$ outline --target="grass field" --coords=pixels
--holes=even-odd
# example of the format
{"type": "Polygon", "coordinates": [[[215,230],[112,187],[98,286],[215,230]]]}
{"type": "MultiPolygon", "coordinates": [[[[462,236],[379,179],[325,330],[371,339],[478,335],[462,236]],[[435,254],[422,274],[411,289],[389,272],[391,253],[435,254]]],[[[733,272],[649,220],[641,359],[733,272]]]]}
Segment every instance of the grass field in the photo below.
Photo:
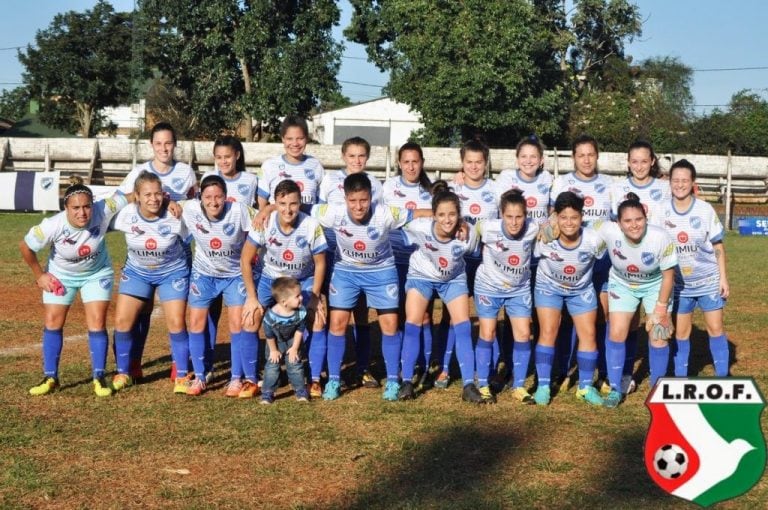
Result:
{"type": "MultiPolygon", "coordinates": [[[[460,401],[460,388],[455,383],[446,390],[432,390],[411,403],[385,403],[377,390],[353,389],[334,402],[316,401],[303,405],[285,397],[269,408],[254,401],[225,399],[220,392],[228,377],[228,344],[218,346],[217,380],[212,391],[197,399],[173,395],[168,379],[169,355],[162,317],[155,319],[145,358],[145,382],[104,400],[91,394],[89,357],[81,306],[75,306],[71,312],[61,364],[62,390],[46,397],[30,398],[26,390],[41,379],[40,338],[43,308],[29,272],[18,254],[17,244],[29,228],[40,221],[41,215],[0,214],[4,242],[0,243],[0,429],[0,508],[403,508],[557,508],[695,508],[657,488],[645,472],[642,449],[650,418],[644,403],[648,379],[618,410],[592,409],[576,402],[572,392],[556,395],[550,407],[522,407],[502,393],[496,406],[474,407],[460,401]]],[[[733,375],[754,376],[762,389],[768,389],[768,296],[767,238],[745,238],[729,235],[726,242],[732,293],[726,313],[726,328],[731,342],[733,375]]],[[[720,508],[766,508],[768,483],[764,480],[744,496],[721,504],[720,508]]],[[[713,375],[704,333],[695,329],[691,373],[713,375]]],[[[121,261],[124,255],[119,234],[109,240],[114,261],[121,261]]]]}

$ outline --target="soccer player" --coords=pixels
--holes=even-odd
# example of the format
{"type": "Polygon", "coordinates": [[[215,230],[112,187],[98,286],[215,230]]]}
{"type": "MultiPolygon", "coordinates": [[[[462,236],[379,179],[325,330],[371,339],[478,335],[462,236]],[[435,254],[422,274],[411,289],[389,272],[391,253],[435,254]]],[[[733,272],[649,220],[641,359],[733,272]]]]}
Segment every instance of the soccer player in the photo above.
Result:
{"type": "Polygon", "coordinates": [[[43,302],[45,311],[42,344],[44,377],[41,382],[28,391],[33,396],[45,395],[59,387],[58,367],[63,344],[63,329],[70,307],[79,291],[83,303],[92,365],[93,389],[98,397],[110,396],[112,391],[104,379],[108,345],[106,318],[111,296],[114,272],[104,238],[111,220],[128,202],[128,198],[119,191],[110,198],[94,202],[92,190],[79,182],[67,187],[63,199],[64,211],[44,220],[29,231],[19,245],[22,257],[33,273],[36,284],[43,292],[43,302]],[[50,247],[46,270],[41,265],[35,253],[50,247]]]}
{"type": "Polygon", "coordinates": [[[323,227],[335,229],[337,243],[336,260],[329,288],[330,320],[327,355],[329,380],[323,393],[323,399],[332,400],[340,397],[340,372],[345,349],[345,334],[351,311],[355,306],[360,295],[364,292],[369,306],[377,310],[379,323],[382,334],[382,351],[386,366],[387,382],[383,395],[384,400],[396,400],[399,389],[399,369],[401,338],[397,329],[399,297],[397,277],[389,234],[392,230],[401,227],[411,220],[416,213],[412,211],[383,206],[371,206],[371,184],[367,176],[362,174],[348,175],[344,182],[346,207],[331,206],[327,204],[315,206],[311,212],[323,227]]]}
{"type": "Polygon", "coordinates": [[[729,348],[723,325],[723,309],[730,290],[726,270],[725,250],[723,242],[723,229],[718,217],[710,204],[696,198],[693,193],[696,177],[696,170],[693,164],[684,159],[674,163],[669,171],[673,198],[666,210],[664,226],[675,242],[679,265],[675,273],[675,323],[676,331],[674,360],[675,376],[687,377],[693,311],[697,305],[702,311],[709,338],[709,344],[716,376],[721,377],[727,376],[729,371],[729,348]]]}
{"type": "Polygon", "coordinates": [[[519,141],[516,148],[516,155],[517,169],[505,169],[495,179],[496,187],[499,192],[504,192],[508,190],[520,190],[525,200],[527,218],[540,225],[547,222],[549,214],[549,200],[552,183],[552,175],[543,168],[544,149],[538,138],[532,135],[519,141]]]}
{"type": "Polygon", "coordinates": [[[242,144],[236,137],[229,135],[217,137],[214,143],[214,153],[215,169],[203,175],[203,179],[209,175],[218,175],[222,177],[227,185],[227,201],[240,202],[250,207],[257,206],[256,198],[259,180],[257,174],[246,171],[244,151],[242,144]]]}
{"type": "Polygon", "coordinates": [[[275,187],[276,211],[269,214],[264,230],[251,231],[241,253],[241,267],[247,296],[243,309],[243,323],[257,330],[262,321],[265,310],[276,303],[271,290],[272,284],[280,277],[291,277],[298,280],[309,315],[307,320],[312,330],[307,339],[311,382],[309,393],[312,398],[319,398],[322,394],[320,383],[321,372],[325,363],[327,343],[325,325],[325,304],[321,292],[326,274],[326,238],[317,220],[300,211],[301,191],[297,183],[291,180],[284,180],[275,187]],[[257,285],[253,277],[251,259],[262,250],[263,271],[257,285]]]}
{"type": "Polygon", "coordinates": [[[539,322],[540,332],[535,351],[535,362],[538,379],[538,386],[533,398],[537,405],[547,405],[550,401],[551,370],[555,352],[555,342],[564,303],[572,319],[578,338],[577,360],[579,385],[576,395],[577,399],[592,405],[603,405],[603,400],[592,384],[598,356],[595,334],[597,300],[592,281],[592,273],[595,262],[605,254],[606,244],[593,229],[583,227],[584,199],[574,192],[566,191],[558,195],[554,203],[554,210],[558,234],[551,240],[541,240],[535,245],[534,256],[539,258],[534,291],[534,298],[539,322]]]}
{"type": "Polygon", "coordinates": [[[117,372],[112,381],[113,390],[118,391],[134,383],[130,373],[130,355],[134,341],[132,330],[145,303],[152,300],[157,288],[169,333],[172,358],[177,368],[174,392],[185,393],[187,388],[187,369],[189,361],[189,345],[185,319],[190,270],[184,251],[184,241],[188,243],[189,233],[184,223],[167,212],[160,178],[154,173],[143,171],[134,181],[134,193],[137,201],[121,210],[114,219],[112,229],[125,233],[127,249],[127,258],[121,275],[116,305],[114,342],[117,372]]]}
{"type": "MultiPolygon", "coordinates": [[[[231,340],[231,356],[255,355],[257,348],[256,335],[242,336],[242,309],[246,295],[240,265],[242,247],[250,230],[254,210],[241,203],[227,201],[226,183],[220,176],[212,175],[202,180],[200,198],[184,202],[182,217],[183,221],[195,240],[195,247],[188,301],[189,315],[189,345],[195,377],[187,388],[187,394],[197,396],[206,390],[205,341],[204,331],[210,303],[219,295],[223,295],[224,305],[230,309],[228,315],[231,340]]],[[[249,358],[239,362],[232,360],[233,371],[242,366],[246,380],[256,381],[256,362],[249,358]]],[[[252,387],[250,397],[254,395],[258,388],[252,387]]],[[[233,373],[232,378],[238,378],[238,373],[233,373]]]]}
{"type": "Polygon", "coordinates": [[[609,309],[609,336],[605,348],[607,372],[611,390],[604,398],[604,406],[611,408],[618,406],[623,398],[622,375],[625,359],[625,344],[633,317],[642,303],[653,329],[649,334],[649,346],[650,382],[652,387],[658,378],[664,375],[669,361],[669,349],[668,344],[671,322],[669,312],[672,308],[670,301],[673,289],[675,268],[677,261],[674,244],[669,236],[662,228],[648,224],[643,205],[635,194],[629,194],[629,198],[618,206],[618,223],[606,222],[595,224],[596,229],[607,246],[611,264],[608,283],[609,309]],[[655,326],[663,328],[660,334],[656,334],[655,326]]]}
{"type": "Polygon", "coordinates": [[[479,320],[479,339],[475,350],[477,371],[481,394],[488,394],[487,381],[490,368],[492,344],[496,341],[497,315],[503,308],[511,320],[513,340],[512,359],[512,379],[509,384],[516,400],[526,404],[534,403],[532,398],[524,387],[531,353],[530,337],[531,333],[530,323],[532,303],[531,286],[531,270],[532,250],[539,232],[538,224],[527,215],[526,200],[519,189],[513,189],[501,194],[500,209],[501,219],[480,221],[477,225],[477,234],[483,245],[483,261],[477,271],[474,300],[479,320]]]}
{"type": "Polygon", "coordinates": [[[401,400],[413,399],[415,395],[412,381],[415,363],[419,353],[421,323],[430,301],[436,292],[450,313],[452,324],[457,336],[457,353],[462,371],[463,386],[462,399],[474,403],[491,403],[496,401],[488,388],[486,375],[485,386],[480,378],[480,390],[474,384],[474,359],[472,344],[467,280],[464,255],[477,249],[477,238],[471,229],[466,240],[457,240],[456,235],[462,223],[461,206],[458,196],[449,189],[446,181],[438,181],[433,186],[432,212],[434,219],[420,219],[405,225],[403,231],[406,243],[418,247],[411,255],[406,284],[406,317],[402,355],[402,374],[403,382],[397,397],[401,400]]]}
{"type": "MultiPolygon", "coordinates": [[[[345,205],[343,182],[348,175],[362,173],[368,177],[371,182],[372,190],[372,205],[380,203],[382,195],[382,186],[376,177],[364,172],[370,155],[370,144],[364,139],[360,137],[354,137],[344,141],[341,150],[345,168],[325,174],[320,185],[318,201],[321,204],[329,204],[342,207],[345,205]]],[[[353,312],[355,325],[354,332],[355,337],[357,378],[364,387],[373,388],[381,387],[378,381],[368,370],[370,359],[371,342],[368,315],[368,308],[362,297],[353,312]]],[[[332,229],[326,229],[325,234],[328,244],[327,282],[329,282],[333,267],[333,258],[336,248],[336,242],[335,235],[332,229]]]]}

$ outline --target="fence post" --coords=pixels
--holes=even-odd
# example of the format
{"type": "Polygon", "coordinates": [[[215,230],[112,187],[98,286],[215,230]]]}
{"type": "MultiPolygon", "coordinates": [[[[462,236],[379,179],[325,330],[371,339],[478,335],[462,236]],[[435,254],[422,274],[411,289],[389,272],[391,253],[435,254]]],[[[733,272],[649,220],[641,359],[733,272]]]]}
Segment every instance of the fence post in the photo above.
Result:
{"type": "Polygon", "coordinates": [[[730,148],[728,151],[726,178],[725,217],[725,225],[728,230],[732,230],[732,166],[732,153],[730,148]]]}
{"type": "Polygon", "coordinates": [[[559,158],[558,154],[557,147],[553,147],[554,161],[553,169],[554,177],[555,178],[557,178],[559,174],[559,158]]]}

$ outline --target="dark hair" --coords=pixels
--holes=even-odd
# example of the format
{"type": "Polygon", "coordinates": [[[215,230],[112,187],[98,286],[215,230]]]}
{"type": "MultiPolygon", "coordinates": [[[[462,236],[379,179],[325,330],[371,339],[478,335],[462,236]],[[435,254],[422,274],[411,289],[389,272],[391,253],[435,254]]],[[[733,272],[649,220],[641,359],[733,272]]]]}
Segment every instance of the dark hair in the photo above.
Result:
{"type": "Polygon", "coordinates": [[[236,162],[236,172],[244,172],[246,169],[243,146],[239,139],[231,135],[225,135],[217,138],[214,143],[213,149],[215,155],[215,149],[220,146],[229,147],[239,154],[236,162]]]}
{"type": "Polygon", "coordinates": [[[467,152],[481,152],[483,156],[486,163],[487,164],[489,160],[489,147],[483,142],[479,140],[475,139],[476,140],[469,140],[463,144],[460,150],[460,155],[462,162],[467,152]]]}
{"type": "Polygon", "coordinates": [[[160,185],[162,190],[162,182],[158,175],[152,172],[146,171],[148,170],[144,170],[139,173],[134,183],[134,191],[138,196],[139,192],[140,186],[145,183],[156,183],[160,185]]]}
{"type": "Polygon", "coordinates": [[[93,203],[93,193],[89,187],[80,182],[71,185],[66,188],[63,199],[63,204],[66,206],[69,199],[71,197],[78,194],[85,194],[90,198],[90,202],[93,203]]]}
{"type": "Polygon", "coordinates": [[[366,152],[366,156],[370,156],[371,151],[371,147],[369,142],[363,138],[358,136],[346,139],[342,144],[341,149],[342,154],[346,154],[345,153],[349,146],[355,145],[364,147],[366,152]]]}
{"type": "Polygon", "coordinates": [[[574,139],[572,143],[572,154],[575,155],[576,149],[579,146],[585,144],[591,144],[595,152],[599,154],[599,150],[597,140],[593,137],[586,134],[582,134],[574,139]]]}
{"type": "MultiPolygon", "coordinates": [[[[201,198],[204,190],[210,187],[215,186],[219,187],[223,192],[226,197],[227,192],[227,188],[226,183],[223,178],[218,175],[212,174],[207,176],[202,179],[199,193],[198,197],[201,198]]],[[[201,201],[201,210],[206,219],[210,220],[205,209],[201,201]]]]}
{"type": "MultiPolygon", "coordinates": [[[[661,175],[661,169],[658,162],[658,159],[650,143],[644,140],[635,140],[629,147],[627,152],[629,158],[629,154],[636,149],[646,149],[648,150],[653,161],[649,174],[651,178],[659,178],[661,175]]],[[[631,169],[628,167],[627,177],[631,177],[632,175],[631,169]]]]}
{"type": "Polygon", "coordinates": [[[156,133],[162,131],[169,131],[171,132],[174,144],[176,144],[177,140],[177,136],[175,130],[171,124],[167,122],[159,122],[154,125],[150,132],[150,141],[152,142],[156,133]]]}
{"type": "Polygon", "coordinates": [[[696,171],[695,167],[691,162],[686,159],[682,159],[677,161],[670,167],[669,176],[670,180],[672,178],[672,174],[674,170],[679,168],[684,169],[688,169],[691,175],[691,180],[695,182],[696,180],[696,171]]]}
{"type": "Polygon", "coordinates": [[[500,198],[500,205],[499,207],[502,214],[508,205],[519,205],[522,207],[524,215],[527,215],[527,207],[525,198],[522,191],[518,189],[510,189],[503,193],[500,198]]]}
{"type": "Polygon", "coordinates": [[[279,302],[290,297],[289,293],[297,288],[302,288],[299,282],[296,278],[290,277],[278,277],[272,282],[271,289],[271,293],[276,302],[279,302]]]}
{"type": "Polygon", "coordinates": [[[516,147],[516,157],[518,157],[521,150],[524,146],[531,146],[537,149],[539,155],[542,159],[541,163],[536,171],[536,175],[540,174],[543,170],[543,165],[544,147],[540,140],[539,140],[537,136],[532,134],[524,138],[519,141],[516,147]]]}
{"type": "Polygon", "coordinates": [[[309,132],[307,123],[305,119],[297,115],[289,115],[285,117],[280,126],[280,134],[281,138],[284,137],[289,128],[293,127],[297,127],[301,129],[305,137],[309,138],[309,132]]]}
{"type": "Polygon", "coordinates": [[[366,191],[370,195],[372,192],[372,186],[368,176],[362,173],[348,175],[344,180],[343,186],[345,194],[361,191],[366,191]]]}
{"type": "Polygon", "coordinates": [[[276,198],[295,193],[299,195],[301,200],[301,189],[295,181],[288,179],[286,179],[279,182],[275,188],[274,193],[274,197],[276,198]]]}
{"type": "Polygon", "coordinates": [[[632,192],[628,192],[626,196],[625,200],[620,203],[618,207],[617,214],[618,219],[620,220],[625,210],[635,208],[633,209],[638,209],[642,212],[643,216],[647,218],[646,214],[645,209],[640,201],[639,196],[632,192]]]}
{"type": "Polygon", "coordinates": [[[555,201],[553,209],[558,214],[567,208],[573,209],[577,211],[581,214],[583,214],[584,200],[581,196],[571,191],[564,191],[558,195],[555,201]]]}
{"type": "MultiPolygon", "coordinates": [[[[414,151],[418,153],[422,163],[425,161],[422,148],[418,143],[412,142],[407,142],[398,148],[398,175],[402,175],[402,170],[399,165],[399,161],[401,160],[403,152],[408,151],[414,151]]],[[[419,183],[422,188],[429,190],[432,188],[432,183],[429,177],[425,171],[424,172],[423,163],[419,176],[419,183]]]]}
{"type": "Polygon", "coordinates": [[[449,185],[447,181],[443,180],[437,180],[432,185],[430,191],[432,195],[432,211],[435,213],[440,203],[447,202],[452,202],[455,206],[460,216],[461,214],[461,203],[459,198],[449,185]]]}

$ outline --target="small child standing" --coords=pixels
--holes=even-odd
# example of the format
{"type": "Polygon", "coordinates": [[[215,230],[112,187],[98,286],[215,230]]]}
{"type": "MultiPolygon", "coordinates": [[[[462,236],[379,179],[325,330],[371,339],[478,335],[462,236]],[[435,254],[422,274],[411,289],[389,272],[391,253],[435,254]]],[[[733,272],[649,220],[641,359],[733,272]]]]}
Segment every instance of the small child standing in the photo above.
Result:
{"type": "Polygon", "coordinates": [[[301,359],[300,351],[302,340],[305,330],[306,309],[302,306],[302,296],[300,283],[294,278],[288,277],[280,277],[275,279],[271,287],[271,291],[276,304],[266,312],[263,321],[264,332],[269,350],[264,371],[264,381],[262,391],[261,404],[272,404],[278,385],[281,358],[285,356],[286,371],[297,401],[307,402],[309,397],[304,380],[304,368],[301,359]]]}

